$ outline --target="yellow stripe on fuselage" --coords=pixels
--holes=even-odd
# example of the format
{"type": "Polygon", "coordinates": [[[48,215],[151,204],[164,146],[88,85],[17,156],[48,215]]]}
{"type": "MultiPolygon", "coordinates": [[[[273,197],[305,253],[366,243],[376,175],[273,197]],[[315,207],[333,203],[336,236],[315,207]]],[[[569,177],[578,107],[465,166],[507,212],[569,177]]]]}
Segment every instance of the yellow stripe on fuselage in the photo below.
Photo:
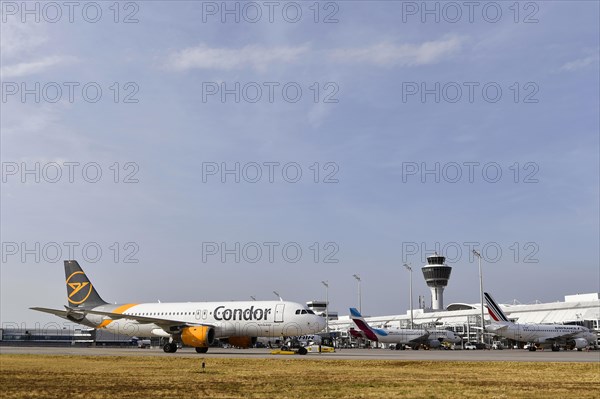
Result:
{"type": "MultiPolygon", "coordinates": [[[[121,314],[122,314],[129,309],[137,305],[138,304],[125,304],[118,307],[112,311],[112,313],[121,314]]],[[[110,320],[105,320],[96,327],[98,328],[104,328],[114,321],[109,319],[110,320]]]]}

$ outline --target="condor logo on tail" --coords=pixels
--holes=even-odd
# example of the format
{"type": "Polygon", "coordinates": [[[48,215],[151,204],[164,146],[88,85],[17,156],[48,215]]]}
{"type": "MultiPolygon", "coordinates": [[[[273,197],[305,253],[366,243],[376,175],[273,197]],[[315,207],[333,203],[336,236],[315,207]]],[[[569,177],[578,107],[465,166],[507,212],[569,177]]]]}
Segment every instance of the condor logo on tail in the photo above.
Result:
{"type": "Polygon", "coordinates": [[[76,271],[67,278],[66,282],[68,289],[68,300],[71,304],[78,305],[84,302],[90,295],[92,291],[92,286],[85,275],[82,271],[76,271]]]}

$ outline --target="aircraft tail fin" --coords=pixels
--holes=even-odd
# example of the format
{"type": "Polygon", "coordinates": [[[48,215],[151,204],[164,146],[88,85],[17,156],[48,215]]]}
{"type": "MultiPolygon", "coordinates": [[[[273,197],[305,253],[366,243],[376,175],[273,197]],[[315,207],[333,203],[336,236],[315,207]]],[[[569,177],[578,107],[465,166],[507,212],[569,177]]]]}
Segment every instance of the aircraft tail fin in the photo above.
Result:
{"type": "Polygon", "coordinates": [[[102,305],[107,303],[100,297],[87,276],[79,264],[76,260],[66,260],[64,263],[66,283],[67,293],[67,299],[70,307],[88,308],[102,305]]]}
{"type": "Polygon", "coordinates": [[[368,325],[360,313],[356,308],[350,308],[350,316],[353,321],[356,325],[365,335],[368,339],[374,341],[378,341],[378,334],[385,335],[385,333],[381,331],[377,331],[368,325]]]}
{"type": "Polygon", "coordinates": [[[489,293],[485,292],[485,299],[490,317],[497,322],[502,322],[511,323],[507,317],[494,300],[489,293]]]}

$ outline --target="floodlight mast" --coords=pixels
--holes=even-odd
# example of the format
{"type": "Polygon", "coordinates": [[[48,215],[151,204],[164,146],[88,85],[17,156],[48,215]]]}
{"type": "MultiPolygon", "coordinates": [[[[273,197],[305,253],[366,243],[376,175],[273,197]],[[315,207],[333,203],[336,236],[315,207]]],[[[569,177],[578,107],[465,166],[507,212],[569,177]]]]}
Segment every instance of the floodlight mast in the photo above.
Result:
{"type": "Polygon", "coordinates": [[[481,312],[481,342],[485,344],[484,337],[485,330],[484,327],[484,312],[483,285],[483,281],[481,263],[481,254],[473,248],[472,252],[478,259],[479,276],[480,282],[480,290],[481,312]]]}
{"type": "Polygon", "coordinates": [[[361,289],[361,279],[359,275],[355,274],[352,276],[357,280],[358,288],[358,299],[359,311],[362,315],[362,308],[361,289]]]}
{"type": "Polygon", "coordinates": [[[410,297],[410,324],[411,328],[414,328],[413,313],[413,304],[412,283],[412,268],[409,263],[405,263],[403,266],[409,271],[410,275],[409,295],[410,297]]]}
{"type": "Polygon", "coordinates": [[[328,289],[329,287],[328,282],[324,281],[322,281],[322,283],[325,287],[326,297],[326,331],[329,335],[329,315],[328,311],[329,307],[328,294],[328,289]]]}

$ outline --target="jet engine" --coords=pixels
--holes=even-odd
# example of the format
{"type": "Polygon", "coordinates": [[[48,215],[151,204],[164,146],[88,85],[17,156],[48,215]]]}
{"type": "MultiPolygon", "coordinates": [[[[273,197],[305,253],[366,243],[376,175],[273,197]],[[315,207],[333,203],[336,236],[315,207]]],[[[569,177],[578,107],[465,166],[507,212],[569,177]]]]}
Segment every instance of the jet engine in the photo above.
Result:
{"type": "Polygon", "coordinates": [[[196,327],[186,327],[182,329],[181,336],[181,341],[186,345],[196,347],[207,347],[214,342],[215,332],[212,327],[204,326],[198,326],[196,327]]]}
{"type": "Polygon", "coordinates": [[[576,349],[581,349],[586,347],[587,345],[588,347],[588,342],[586,339],[582,338],[576,338],[569,342],[570,346],[571,345],[576,349]]]}
{"type": "Polygon", "coordinates": [[[431,339],[433,340],[429,340],[428,345],[431,348],[439,348],[441,345],[440,341],[436,339],[431,339]]]}
{"type": "Polygon", "coordinates": [[[256,343],[257,339],[256,337],[238,336],[232,336],[225,340],[232,346],[243,348],[248,348],[252,346],[256,343]]]}

